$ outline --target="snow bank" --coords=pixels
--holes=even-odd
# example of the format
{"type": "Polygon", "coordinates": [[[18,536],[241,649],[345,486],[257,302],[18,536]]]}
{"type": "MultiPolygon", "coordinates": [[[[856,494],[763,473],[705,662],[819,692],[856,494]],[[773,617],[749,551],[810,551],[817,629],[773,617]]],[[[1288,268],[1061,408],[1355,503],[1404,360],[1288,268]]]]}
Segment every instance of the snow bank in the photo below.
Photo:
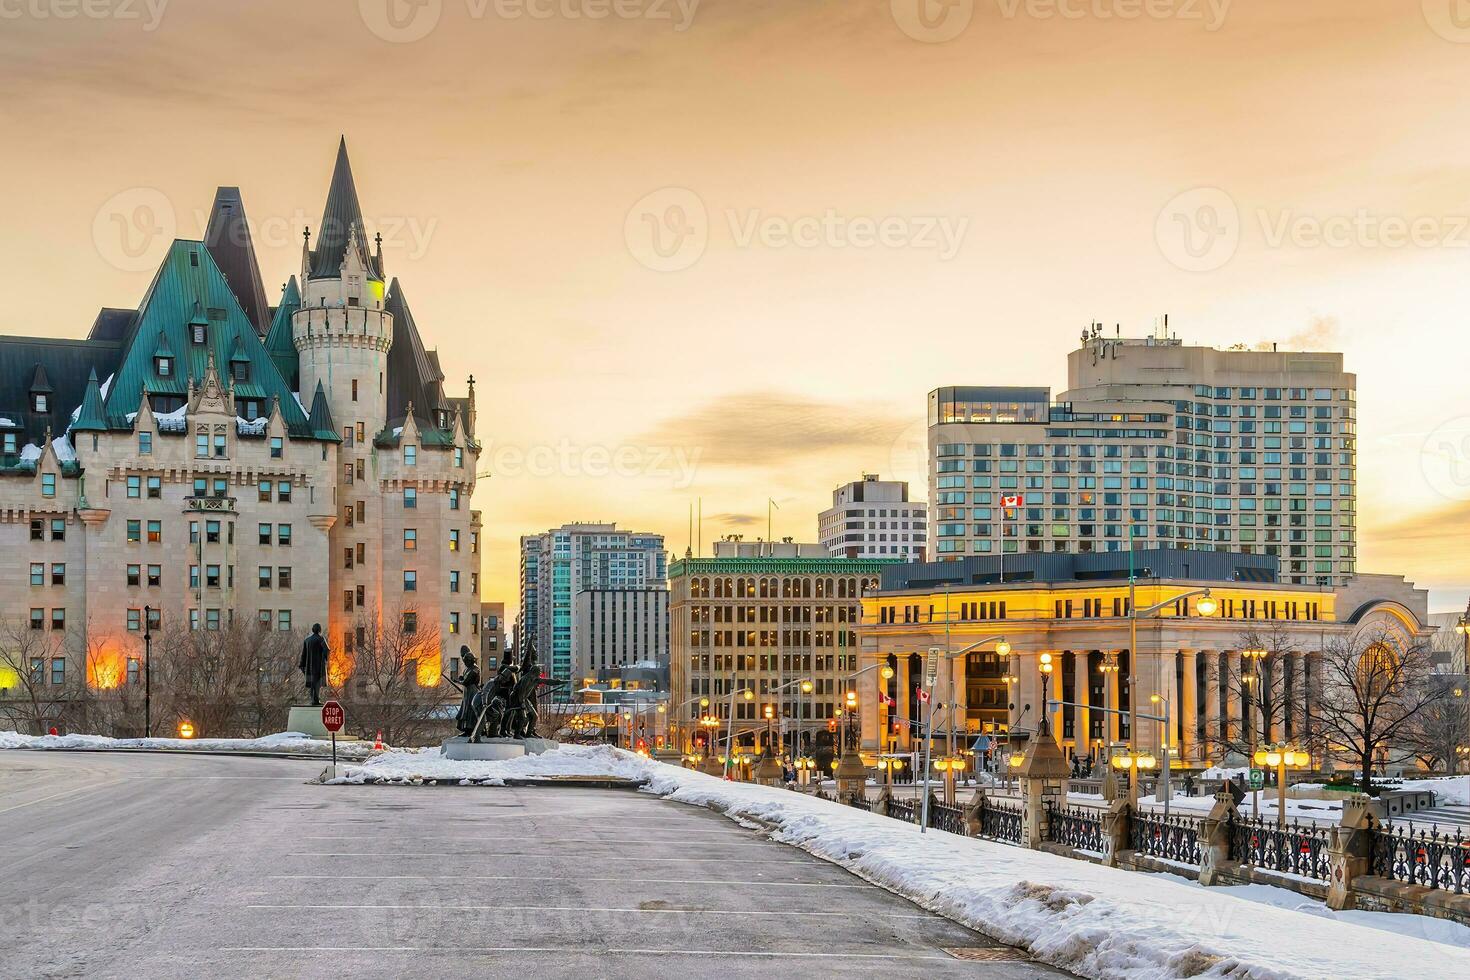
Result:
{"type": "Polygon", "coordinates": [[[1436,805],[1470,805],[1470,776],[1405,780],[1396,788],[1408,791],[1430,791],[1436,794],[1436,805]]]}
{"type": "Polygon", "coordinates": [[[443,758],[439,748],[386,752],[378,755],[360,766],[347,766],[343,775],[331,782],[338,784],[388,783],[414,783],[429,779],[455,779],[466,785],[504,785],[507,779],[553,780],[572,778],[604,778],[642,781],[649,778],[645,760],[639,756],[607,746],[582,746],[568,745],[544,754],[499,761],[456,761],[443,758]]]}
{"type": "Polygon", "coordinates": [[[1157,876],[1103,867],[1079,860],[935,831],[921,835],[917,827],[791,791],[733,782],[659,763],[614,748],[566,746],[550,753],[497,763],[450,762],[434,751],[386,753],[361,766],[349,767],[341,782],[367,781],[372,773],[407,783],[419,778],[457,778],[468,783],[493,783],[509,778],[610,777],[648,780],[645,790],[671,800],[715,809],[738,821],[768,827],[774,839],[796,846],[1000,941],[1023,947],[1038,959],[1089,978],[1145,980],[1192,977],[1237,980],[1317,980],[1324,977],[1470,976],[1470,952],[1410,936],[1416,923],[1390,932],[1292,907],[1286,908],[1157,876]]]}
{"type": "MultiPolygon", "coordinates": [[[[92,735],[30,736],[10,731],[0,731],[0,749],[71,750],[144,749],[208,752],[281,752],[330,758],[332,751],[331,741],[315,739],[303,733],[285,732],[254,739],[204,739],[150,738],[121,739],[92,735]]],[[[338,758],[363,759],[372,752],[371,742],[338,741],[338,758]]]]}

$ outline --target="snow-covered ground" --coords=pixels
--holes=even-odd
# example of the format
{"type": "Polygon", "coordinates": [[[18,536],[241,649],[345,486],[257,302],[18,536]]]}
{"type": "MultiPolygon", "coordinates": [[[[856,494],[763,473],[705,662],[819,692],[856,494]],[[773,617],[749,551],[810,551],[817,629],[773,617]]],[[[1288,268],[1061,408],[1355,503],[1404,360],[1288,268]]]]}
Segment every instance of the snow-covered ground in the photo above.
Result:
{"type": "MultiPolygon", "coordinates": [[[[207,752],[270,752],[317,756],[330,759],[332,752],[331,741],[313,738],[303,733],[286,732],[254,739],[204,739],[150,738],[119,739],[94,735],[29,736],[10,731],[0,731],[0,749],[71,750],[144,749],[207,752]]],[[[339,741],[336,748],[339,759],[365,759],[373,753],[372,743],[360,741],[339,741]]]]}
{"type": "Polygon", "coordinates": [[[342,775],[332,781],[336,784],[390,783],[414,783],[426,780],[458,780],[464,784],[501,785],[508,779],[534,779],[550,781],[573,778],[608,778],[642,781],[648,778],[646,759],[629,752],[604,745],[590,746],[568,745],[547,753],[494,762],[458,761],[443,758],[440,747],[380,753],[363,764],[344,767],[342,775]]]}
{"type": "Polygon", "coordinates": [[[550,753],[497,763],[450,762],[427,752],[385,754],[365,765],[349,767],[344,782],[361,773],[431,776],[487,783],[508,778],[604,777],[648,780],[645,790],[675,801],[717,809],[733,819],[765,826],[774,838],[801,848],[996,939],[1025,948],[1038,959],[1089,978],[1144,980],[1191,977],[1259,980],[1470,976],[1470,952],[1457,947],[1461,932],[1414,916],[1325,915],[1325,909],[1300,909],[1309,900],[1278,889],[1201,888],[1189,882],[1104,867],[1075,859],[934,831],[921,835],[917,827],[788,790],[737,783],[659,763],[614,748],[567,746],[550,753]]]}
{"type": "MultiPolygon", "coordinates": [[[[1305,823],[1336,824],[1341,820],[1342,804],[1339,800],[1289,799],[1286,801],[1288,818],[1305,823]]],[[[1211,810],[1214,804],[1214,797],[1204,796],[1187,797],[1175,794],[1169,804],[1171,813],[1183,813],[1203,816],[1211,810]]],[[[1259,801],[1259,816],[1273,820],[1279,812],[1275,798],[1268,799],[1263,791],[1259,801]]],[[[1102,806],[1103,798],[1097,794],[1068,793],[1068,802],[1076,804],[1102,806]]],[[[1155,796],[1139,797],[1140,808],[1162,812],[1164,803],[1155,796]]],[[[1238,809],[1243,815],[1253,815],[1251,798],[1248,793],[1238,809]]]]}

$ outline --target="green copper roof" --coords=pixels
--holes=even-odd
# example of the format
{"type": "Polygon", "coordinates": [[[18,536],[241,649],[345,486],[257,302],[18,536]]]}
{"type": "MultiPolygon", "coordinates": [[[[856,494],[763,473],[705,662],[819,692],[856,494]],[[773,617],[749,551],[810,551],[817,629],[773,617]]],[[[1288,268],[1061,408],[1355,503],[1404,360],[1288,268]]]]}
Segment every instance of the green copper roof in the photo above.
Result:
{"type": "Polygon", "coordinates": [[[319,380],[314,394],[308,423],[312,429],[315,436],[325,441],[340,441],[341,437],[336,431],[335,424],[330,412],[328,402],[322,384],[319,380]]]}
{"type": "Polygon", "coordinates": [[[200,241],[174,240],[144,299],[106,399],[106,415],[113,426],[127,428],[126,416],[138,410],[143,389],[160,394],[184,394],[188,381],[202,383],[211,354],[223,381],[228,381],[228,363],[236,343],[249,362],[251,383],[259,387],[262,398],[277,397],[287,429],[292,437],[318,438],[305,415],[209,252],[200,241]],[[189,328],[198,310],[206,324],[205,343],[193,344],[189,328]],[[155,350],[175,357],[170,375],[160,378],[155,368],[155,350]]]}
{"type": "Polygon", "coordinates": [[[292,318],[301,307],[301,296],[296,279],[293,275],[286,283],[279,304],[274,310],[273,317],[265,342],[265,346],[278,371],[293,391],[299,389],[299,356],[292,337],[292,318]]]}
{"type": "Polygon", "coordinates": [[[108,427],[106,419],[106,414],[95,369],[93,369],[89,376],[83,399],[76,418],[71,425],[72,431],[106,431],[108,427]]]}

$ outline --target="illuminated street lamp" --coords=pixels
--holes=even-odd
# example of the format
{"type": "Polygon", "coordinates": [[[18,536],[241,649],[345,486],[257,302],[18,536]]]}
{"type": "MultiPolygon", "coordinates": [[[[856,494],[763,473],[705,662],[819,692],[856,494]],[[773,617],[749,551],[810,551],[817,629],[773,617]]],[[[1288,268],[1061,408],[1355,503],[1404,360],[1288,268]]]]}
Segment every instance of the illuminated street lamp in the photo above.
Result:
{"type": "Polygon", "coordinates": [[[184,720],[179,723],[178,728],[179,737],[183,739],[192,739],[195,734],[195,727],[190,721],[184,720]]]}
{"type": "Polygon", "coordinates": [[[1254,752],[1252,757],[1256,766],[1275,769],[1277,773],[1278,793],[1278,813],[1277,818],[1278,828],[1284,828],[1286,823],[1287,799],[1287,788],[1286,769],[1291,768],[1308,768],[1311,764],[1310,754],[1279,744],[1274,744],[1254,752]]]}
{"type": "Polygon", "coordinates": [[[893,776],[896,770],[901,770],[905,763],[902,757],[894,755],[881,755],[876,760],[876,764],[884,773],[884,782],[891,787],[893,776]]]}

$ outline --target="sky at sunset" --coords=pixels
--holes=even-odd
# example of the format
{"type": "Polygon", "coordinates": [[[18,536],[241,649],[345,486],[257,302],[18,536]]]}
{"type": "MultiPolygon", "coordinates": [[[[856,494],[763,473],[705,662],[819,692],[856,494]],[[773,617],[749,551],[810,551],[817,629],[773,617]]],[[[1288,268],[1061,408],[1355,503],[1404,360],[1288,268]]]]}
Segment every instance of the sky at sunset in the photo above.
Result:
{"type": "Polygon", "coordinates": [[[810,541],[833,488],[867,471],[909,479],[922,497],[925,393],[949,384],[1065,384],[1065,356],[1090,320],[1142,335],[1164,314],[1186,343],[1341,350],[1360,387],[1360,570],[1400,573],[1434,590],[1431,609],[1461,608],[1470,589],[1470,323],[1470,13],[1450,0],[639,0],[0,0],[0,168],[7,220],[0,241],[1,333],[83,336],[100,306],[136,306],[170,237],[197,237],[217,184],[241,187],[270,297],[298,267],[302,227],[318,224],[339,134],[346,135],[364,210],[456,395],[473,372],[478,387],[487,598],[516,606],[517,536],[578,519],[666,533],[671,552],[685,552],[690,502],[702,498],[705,543],[723,534],[765,535],[767,497],[776,501],[774,534],[810,541]]]}

